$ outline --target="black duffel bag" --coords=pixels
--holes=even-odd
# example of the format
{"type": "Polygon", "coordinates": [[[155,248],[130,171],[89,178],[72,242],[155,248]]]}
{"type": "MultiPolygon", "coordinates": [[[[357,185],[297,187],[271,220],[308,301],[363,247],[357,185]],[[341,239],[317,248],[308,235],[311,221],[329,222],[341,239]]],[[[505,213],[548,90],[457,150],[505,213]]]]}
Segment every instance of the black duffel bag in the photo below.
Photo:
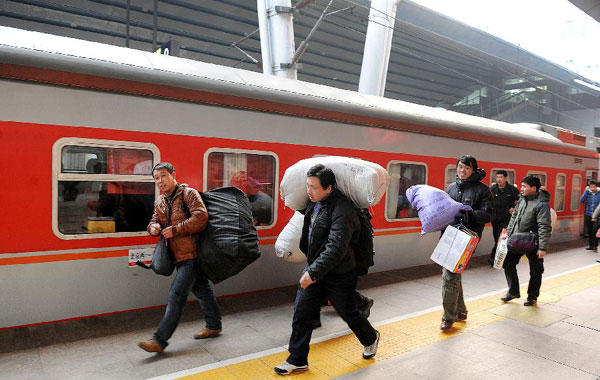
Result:
{"type": "Polygon", "coordinates": [[[250,203],[246,195],[236,187],[224,187],[200,193],[209,215],[208,223],[205,229],[198,237],[198,267],[202,275],[216,284],[236,274],[260,257],[260,252],[258,244],[258,234],[255,228],[250,203]]]}

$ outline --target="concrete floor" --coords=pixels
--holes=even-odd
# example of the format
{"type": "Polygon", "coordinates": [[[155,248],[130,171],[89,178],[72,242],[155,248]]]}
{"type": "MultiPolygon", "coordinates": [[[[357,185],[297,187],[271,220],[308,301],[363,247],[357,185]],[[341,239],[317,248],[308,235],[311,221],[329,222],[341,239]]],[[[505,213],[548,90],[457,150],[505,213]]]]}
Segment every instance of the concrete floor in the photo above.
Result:
{"type": "MultiPolygon", "coordinates": [[[[202,341],[193,340],[193,334],[203,327],[202,311],[196,302],[185,307],[182,320],[165,352],[159,355],[147,353],[137,347],[137,342],[150,338],[162,315],[164,308],[0,331],[0,379],[142,379],[163,375],[218,362],[286,345],[290,336],[295,289],[291,287],[218,300],[222,310],[224,331],[220,337],[202,341]]],[[[453,379],[525,379],[541,373],[543,379],[599,379],[600,368],[600,288],[592,288],[577,294],[565,297],[553,305],[553,311],[570,317],[544,328],[522,323],[508,318],[490,325],[374,365],[346,376],[350,379],[436,379],[440,378],[453,379]]],[[[370,319],[374,323],[438,306],[441,302],[441,268],[434,264],[425,266],[372,274],[360,279],[359,287],[364,294],[375,299],[370,319]]],[[[600,255],[584,250],[584,240],[565,244],[556,244],[545,261],[545,277],[593,264],[600,255]]],[[[506,289],[503,271],[490,268],[486,263],[486,256],[473,259],[462,278],[466,298],[506,289]]],[[[347,326],[329,306],[322,311],[323,327],[314,331],[313,337],[317,338],[347,330],[347,326]]],[[[518,267],[521,282],[528,281],[528,265],[522,262],[518,267]]]]}

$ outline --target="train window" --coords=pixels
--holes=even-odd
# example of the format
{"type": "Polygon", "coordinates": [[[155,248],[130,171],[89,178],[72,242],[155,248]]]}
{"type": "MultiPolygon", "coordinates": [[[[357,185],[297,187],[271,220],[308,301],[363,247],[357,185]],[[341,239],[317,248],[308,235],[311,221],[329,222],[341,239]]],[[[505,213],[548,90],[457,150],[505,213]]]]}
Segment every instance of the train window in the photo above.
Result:
{"type": "Polygon", "coordinates": [[[497,173],[499,170],[503,170],[507,172],[508,176],[507,180],[511,185],[515,185],[515,171],[511,169],[493,169],[491,170],[490,179],[490,185],[496,183],[496,177],[497,173]]]}
{"type": "Polygon", "coordinates": [[[452,165],[447,165],[445,172],[445,187],[443,188],[447,189],[449,185],[450,185],[456,181],[457,175],[456,164],[450,164],[452,165]]]}
{"type": "Polygon", "coordinates": [[[582,183],[582,177],[579,175],[574,175],[572,179],[571,198],[571,205],[570,207],[572,211],[575,211],[579,209],[580,201],[580,197],[582,193],[581,187],[582,183]]]}
{"type": "Polygon", "coordinates": [[[146,227],[152,215],[156,191],[151,172],[153,165],[159,161],[158,149],[154,145],[141,143],[69,138],[63,138],[54,143],[53,162],[56,179],[53,188],[53,229],[56,235],[64,239],[90,238],[120,236],[139,236],[147,234],[146,227]]]}
{"type": "Polygon", "coordinates": [[[275,153],[224,149],[210,149],[205,156],[205,191],[226,186],[235,186],[242,190],[249,198],[256,227],[268,227],[273,225],[276,219],[275,208],[275,196],[278,192],[277,187],[278,182],[277,173],[277,159],[275,153]]]}
{"type": "Polygon", "coordinates": [[[566,180],[566,175],[562,174],[557,174],[556,179],[555,191],[554,198],[554,207],[555,211],[563,211],[564,209],[565,192],[566,180]]]}
{"type": "Polygon", "coordinates": [[[410,186],[418,184],[426,184],[426,167],[424,164],[399,162],[391,162],[388,166],[388,170],[391,176],[390,184],[387,191],[386,200],[386,218],[389,220],[418,217],[417,211],[411,206],[406,197],[406,191],[410,186]]]}
{"type": "Polygon", "coordinates": [[[542,172],[530,171],[526,174],[531,175],[532,175],[539,178],[542,185],[543,186],[547,186],[547,182],[546,181],[547,177],[545,172],[542,172]]]}

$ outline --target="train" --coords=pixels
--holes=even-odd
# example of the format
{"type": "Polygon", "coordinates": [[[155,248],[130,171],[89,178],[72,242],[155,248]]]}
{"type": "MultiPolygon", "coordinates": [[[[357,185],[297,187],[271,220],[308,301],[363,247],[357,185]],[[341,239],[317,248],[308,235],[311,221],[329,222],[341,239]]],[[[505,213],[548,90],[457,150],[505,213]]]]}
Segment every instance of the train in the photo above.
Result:
{"type": "MultiPolygon", "coordinates": [[[[378,163],[388,170],[392,178],[383,200],[371,208],[375,239],[375,263],[371,273],[428,264],[439,234],[421,235],[418,215],[404,199],[407,186],[423,183],[443,189],[455,179],[456,159],[466,153],[475,156],[488,174],[484,180],[490,186],[497,170],[508,170],[510,184],[529,174],[537,174],[552,196],[551,205],[559,216],[552,242],[579,239],[583,229],[583,211],[579,199],[587,180],[599,177],[597,140],[549,125],[512,124],[306,82],[280,78],[239,69],[7,27],[0,27],[0,153],[4,182],[0,273],[3,290],[0,295],[0,330],[152,308],[164,305],[171,279],[131,265],[133,259],[146,256],[157,242],[145,230],[158,192],[150,172],[153,165],[164,160],[174,164],[178,181],[202,191],[233,185],[242,188],[251,200],[262,256],[235,277],[214,286],[217,296],[226,297],[296,284],[304,265],[285,262],[275,256],[273,244],[293,213],[279,198],[279,184],[286,169],[301,159],[323,155],[355,157],[378,163]]],[[[476,255],[488,255],[493,243],[491,226],[486,227],[476,255]]]]}

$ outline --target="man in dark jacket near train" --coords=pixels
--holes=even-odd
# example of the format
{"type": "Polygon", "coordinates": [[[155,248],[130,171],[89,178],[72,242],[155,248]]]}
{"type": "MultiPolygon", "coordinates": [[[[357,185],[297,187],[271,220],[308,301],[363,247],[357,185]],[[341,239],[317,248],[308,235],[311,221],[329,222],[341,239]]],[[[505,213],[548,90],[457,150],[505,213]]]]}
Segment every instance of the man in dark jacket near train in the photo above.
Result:
{"type": "Polygon", "coordinates": [[[538,177],[528,175],[521,180],[521,197],[514,211],[508,226],[506,235],[500,237],[507,238],[516,233],[527,233],[532,232],[537,234],[538,241],[537,248],[525,253],[509,251],[503,265],[509,288],[507,294],[500,300],[507,302],[520,296],[520,288],[516,267],[524,253],[527,256],[530,268],[530,279],[528,287],[528,297],[524,304],[526,306],[535,306],[540,292],[542,277],[544,271],[543,258],[546,254],[548,249],[552,230],[550,206],[549,207],[550,194],[544,190],[540,190],[541,183],[538,177]]]}
{"type": "MultiPolygon", "coordinates": [[[[466,155],[457,160],[457,180],[447,188],[446,192],[456,201],[472,207],[472,211],[465,212],[457,218],[456,222],[461,223],[476,234],[481,238],[485,225],[493,219],[494,209],[494,201],[493,196],[489,188],[480,181],[487,175],[483,169],[478,168],[477,160],[472,156],[466,155]]],[[[440,327],[443,331],[448,331],[456,320],[467,320],[467,310],[464,301],[462,286],[462,277],[460,273],[455,273],[443,268],[443,288],[442,292],[444,313],[440,327]]]]}
{"type": "Polygon", "coordinates": [[[351,246],[359,239],[360,225],[353,203],[336,188],[335,176],[332,170],[322,165],[316,165],[307,172],[307,192],[311,202],[305,211],[304,222],[299,248],[307,255],[307,264],[299,281],[300,287],[297,293],[292,326],[293,330],[289,343],[289,356],[285,362],[274,368],[276,373],[283,375],[308,369],[308,360],[309,346],[313,328],[312,324],[314,316],[318,313],[323,297],[328,298],[340,316],[345,321],[364,347],[363,358],[369,359],[375,356],[379,340],[379,334],[357,308],[354,296],[357,280],[355,269],[356,261],[351,246]]]}
{"type": "Polygon", "coordinates": [[[197,269],[197,251],[195,234],[199,233],[206,227],[208,220],[208,212],[198,191],[183,184],[176,183],[173,165],[165,162],[157,164],[152,171],[155,182],[161,193],[154,206],[154,213],[147,228],[150,235],[155,236],[162,234],[167,240],[169,250],[178,270],[169,291],[167,308],[152,339],[138,343],[139,347],[149,352],[162,352],[168,344],[167,342],[177,327],[190,290],[198,298],[205,315],[206,327],[195,335],[196,340],[218,335],[221,331],[221,318],[219,308],[214,294],[207,279],[200,275],[197,269]]]}
{"type": "Polygon", "coordinates": [[[508,173],[504,170],[498,170],[496,173],[496,182],[492,185],[490,190],[494,196],[494,210],[495,214],[492,222],[493,234],[495,243],[491,253],[491,258],[489,262],[492,267],[495,257],[495,253],[501,231],[507,227],[514,209],[515,205],[519,198],[519,193],[518,189],[507,181],[508,173]]]}

